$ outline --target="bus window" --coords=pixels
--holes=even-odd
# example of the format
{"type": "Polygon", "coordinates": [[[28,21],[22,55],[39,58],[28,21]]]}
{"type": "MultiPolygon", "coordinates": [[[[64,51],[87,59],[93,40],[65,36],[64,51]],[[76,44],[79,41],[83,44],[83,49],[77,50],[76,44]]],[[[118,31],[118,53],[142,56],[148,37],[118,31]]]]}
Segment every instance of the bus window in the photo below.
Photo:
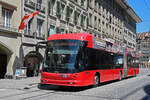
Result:
{"type": "Polygon", "coordinates": [[[99,51],[94,49],[89,48],[85,48],[87,49],[87,53],[85,57],[85,63],[86,69],[98,69],[99,65],[100,67],[101,61],[100,60],[101,52],[97,52],[99,51]]]}
{"type": "Polygon", "coordinates": [[[103,56],[104,58],[103,57],[104,61],[103,63],[105,68],[103,69],[112,69],[113,63],[113,55],[110,54],[112,53],[105,52],[103,56]]]}
{"type": "Polygon", "coordinates": [[[113,68],[116,69],[123,67],[123,56],[121,55],[114,55],[114,56],[113,60],[114,64],[113,68]]]}
{"type": "Polygon", "coordinates": [[[123,56],[115,55],[114,58],[114,62],[115,66],[117,64],[123,64],[123,56]]]}
{"type": "Polygon", "coordinates": [[[87,54],[86,65],[86,69],[111,69],[111,68],[113,65],[113,57],[110,53],[102,51],[103,50],[99,50],[88,48],[87,54]]]}
{"type": "Polygon", "coordinates": [[[83,49],[79,51],[76,58],[76,62],[75,65],[76,69],[80,70],[81,72],[85,67],[85,56],[86,52],[82,51],[83,49]]]}
{"type": "Polygon", "coordinates": [[[130,55],[128,55],[128,68],[137,68],[138,66],[138,59],[137,58],[130,55]]]}

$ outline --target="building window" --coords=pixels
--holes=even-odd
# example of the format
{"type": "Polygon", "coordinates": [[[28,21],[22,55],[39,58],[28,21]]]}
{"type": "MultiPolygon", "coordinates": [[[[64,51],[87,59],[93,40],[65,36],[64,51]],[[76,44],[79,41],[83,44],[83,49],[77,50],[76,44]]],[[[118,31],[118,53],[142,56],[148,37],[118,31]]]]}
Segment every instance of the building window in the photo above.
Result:
{"type": "Polygon", "coordinates": [[[93,26],[92,25],[92,14],[89,14],[89,25],[93,26]]]}
{"type": "Polygon", "coordinates": [[[94,28],[97,29],[97,17],[95,15],[94,21],[95,19],[95,24],[94,28]]]}
{"type": "Polygon", "coordinates": [[[32,19],[27,23],[25,31],[25,35],[29,35],[32,36],[33,35],[32,32],[32,23],[33,19],[32,19]]]}
{"type": "Polygon", "coordinates": [[[77,11],[74,11],[74,24],[77,25],[77,18],[78,20],[77,15],[77,11]]]}
{"type": "Polygon", "coordinates": [[[85,25],[83,25],[85,29],[86,23],[86,18],[88,17],[84,16],[83,19],[83,23],[85,25]]]}
{"type": "Polygon", "coordinates": [[[49,36],[53,34],[54,34],[54,29],[55,27],[51,25],[50,24],[49,35],[49,36]]]}
{"type": "Polygon", "coordinates": [[[67,6],[66,11],[66,21],[69,21],[70,17],[70,8],[71,7],[67,6]]]}
{"type": "Polygon", "coordinates": [[[85,6],[84,5],[85,0],[81,0],[81,6],[85,6]]]}
{"type": "Polygon", "coordinates": [[[42,0],[37,0],[37,3],[41,4],[42,2],[42,0]]]}
{"type": "Polygon", "coordinates": [[[74,23],[75,25],[79,24],[79,17],[80,15],[78,11],[74,11],[74,23]]]}
{"type": "Polygon", "coordinates": [[[87,26],[89,26],[89,17],[87,17],[86,24],[87,22],[87,26]]]}
{"type": "Polygon", "coordinates": [[[95,7],[94,7],[97,12],[97,0],[95,0],[95,7]]]}
{"type": "Polygon", "coordinates": [[[62,34],[66,32],[65,31],[64,29],[60,29],[60,33],[62,34]]]}
{"type": "Polygon", "coordinates": [[[125,16],[125,20],[128,24],[129,21],[127,16],[125,16]]]}
{"type": "Polygon", "coordinates": [[[78,0],[73,0],[76,2],[78,2],[78,0]]]}
{"type": "Polygon", "coordinates": [[[11,23],[10,19],[11,21],[12,12],[8,10],[3,8],[2,11],[2,17],[3,23],[2,23],[4,27],[10,27],[10,21],[11,23]]]}
{"type": "Polygon", "coordinates": [[[73,8],[70,8],[69,13],[69,20],[72,24],[73,22],[73,18],[72,20],[73,16],[73,8]]]}
{"type": "Polygon", "coordinates": [[[48,8],[49,6],[49,14],[51,15],[55,15],[56,13],[56,9],[54,7],[56,1],[54,0],[50,0],[49,3],[48,8]]]}
{"type": "Polygon", "coordinates": [[[43,20],[37,19],[37,36],[40,37],[41,37],[42,31],[43,20]]]}
{"type": "Polygon", "coordinates": [[[99,10],[98,10],[101,15],[101,4],[99,2],[98,6],[99,4],[99,10]]]}
{"type": "Polygon", "coordinates": [[[102,26],[104,27],[104,23],[105,24],[103,20],[102,22],[102,26]]]}
{"type": "Polygon", "coordinates": [[[112,17],[110,15],[109,19],[109,23],[113,22],[112,21],[112,17]]]}
{"type": "Polygon", "coordinates": [[[84,25],[85,18],[83,14],[81,16],[81,24],[80,22],[81,26],[85,26],[84,25]]]}
{"type": "Polygon", "coordinates": [[[101,14],[103,14],[103,6],[101,6],[100,9],[101,14]]]}
{"type": "Polygon", "coordinates": [[[65,18],[64,15],[64,11],[65,5],[63,4],[61,4],[61,19],[65,20],[63,19],[65,18]]]}
{"type": "Polygon", "coordinates": [[[88,8],[90,4],[90,0],[87,0],[87,8],[88,8]]]}
{"type": "Polygon", "coordinates": [[[58,27],[56,27],[56,33],[59,34],[60,32],[60,28],[58,27]]]}
{"type": "Polygon", "coordinates": [[[101,27],[101,21],[99,18],[98,24],[99,22],[98,26],[100,30],[101,27]]]}
{"type": "Polygon", "coordinates": [[[89,7],[92,7],[92,0],[89,0],[89,7]]]}
{"type": "Polygon", "coordinates": [[[57,17],[59,17],[60,19],[61,15],[61,6],[59,1],[57,1],[57,5],[56,12],[57,17]]]}
{"type": "Polygon", "coordinates": [[[109,30],[108,27],[109,29],[108,24],[106,24],[106,32],[110,32],[107,30],[109,30]]]}

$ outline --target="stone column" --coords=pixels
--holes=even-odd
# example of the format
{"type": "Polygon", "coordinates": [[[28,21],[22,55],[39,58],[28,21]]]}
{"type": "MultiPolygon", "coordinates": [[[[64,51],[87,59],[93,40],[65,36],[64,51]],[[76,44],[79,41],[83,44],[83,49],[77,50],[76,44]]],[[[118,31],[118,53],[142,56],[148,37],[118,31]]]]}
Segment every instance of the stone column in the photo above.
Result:
{"type": "Polygon", "coordinates": [[[15,53],[12,54],[7,56],[8,57],[7,60],[8,64],[7,62],[7,71],[5,76],[7,77],[5,78],[13,78],[14,74],[15,74],[14,70],[13,66],[14,67],[13,65],[15,60],[15,53]]]}
{"type": "Polygon", "coordinates": [[[2,25],[2,5],[0,3],[0,25],[2,25]]]}

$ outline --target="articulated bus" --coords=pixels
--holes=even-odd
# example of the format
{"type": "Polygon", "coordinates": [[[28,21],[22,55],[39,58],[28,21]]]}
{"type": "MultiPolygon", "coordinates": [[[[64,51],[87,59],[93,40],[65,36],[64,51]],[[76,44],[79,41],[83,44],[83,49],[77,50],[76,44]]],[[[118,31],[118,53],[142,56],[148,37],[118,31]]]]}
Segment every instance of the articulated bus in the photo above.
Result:
{"type": "Polygon", "coordinates": [[[117,48],[113,43],[105,41],[101,39],[99,39],[90,34],[86,33],[73,33],[69,34],[54,34],[50,36],[46,42],[45,58],[44,58],[42,66],[41,75],[41,84],[61,85],[64,86],[90,86],[88,85],[98,86],[100,83],[113,80],[120,80],[127,77],[132,76],[136,76],[139,72],[138,64],[135,62],[137,62],[137,58],[126,48],[120,48],[121,50],[117,49],[117,48]]]}

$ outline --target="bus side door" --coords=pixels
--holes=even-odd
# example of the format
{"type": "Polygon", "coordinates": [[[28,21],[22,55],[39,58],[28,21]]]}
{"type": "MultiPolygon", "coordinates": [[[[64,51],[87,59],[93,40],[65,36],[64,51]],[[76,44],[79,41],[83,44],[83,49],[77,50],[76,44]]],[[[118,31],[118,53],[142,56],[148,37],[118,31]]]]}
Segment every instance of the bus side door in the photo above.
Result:
{"type": "Polygon", "coordinates": [[[118,79],[119,77],[120,72],[123,73],[122,71],[123,65],[123,55],[119,54],[115,54],[113,58],[113,64],[114,62],[113,69],[113,76],[114,74],[113,78],[115,79],[118,79]]]}
{"type": "Polygon", "coordinates": [[[109,53],[105,51],[104,51],[100,58],[101,60],[101,66],[102,64],[101,68],[102,72],[101,70],[102,76],[102,81],[108,81],[113,80],[113,73],[112,69],[113,63],[112,55],[109,53]]]}

